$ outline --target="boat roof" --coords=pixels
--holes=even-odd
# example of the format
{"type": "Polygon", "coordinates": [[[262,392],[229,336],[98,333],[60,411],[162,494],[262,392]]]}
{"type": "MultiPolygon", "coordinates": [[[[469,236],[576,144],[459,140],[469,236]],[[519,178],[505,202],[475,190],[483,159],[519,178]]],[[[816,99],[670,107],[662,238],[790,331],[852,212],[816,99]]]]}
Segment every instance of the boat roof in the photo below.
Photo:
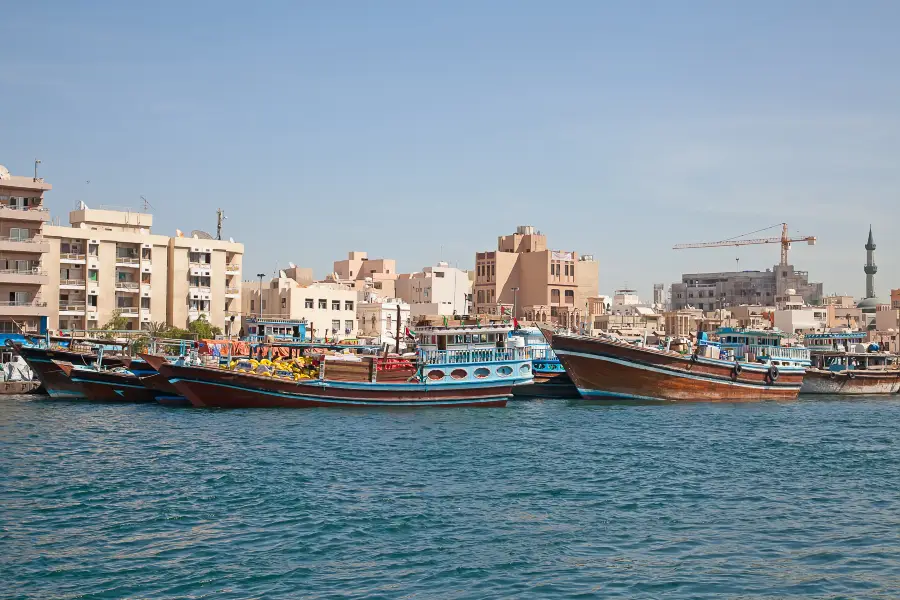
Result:
{"type": "Polygon", "coordinates": [[[382,346],[378,345],[346,344],[334,343],[296,342],[284,341],[285,342],[273,341],[271,342],[256,342],[250,343],[251,348],[266,347],[280,347],[300,349],[319,349],[342,350],[348,349],[355,350],[381,350],[382,346]]]}
{"type": "Polygon", "coordinates": [[[414,333],[417,335],[421,334],[436,335],[449,335],[479,333],[506,333],[512,330],[512,325],[461,325],[459,326],[416,326],[414,333]]]}
{"type": "Polygon", "coordinates": [[[728,327],[725,327],[717,329],[716,334],[721,335],[740,335],[766,337],[780,337],[778,338],[788,337],[787,333],[778,329],[766,330],[759,330],[728,327]]]}
{"type": "Polygon", "coordinates": [[[867,336],[867,332],[846,332],[840,333],[834,332],[836,333],[822,333],[808,334],[804,335],[804,339],[861,339],[867,336]]]}

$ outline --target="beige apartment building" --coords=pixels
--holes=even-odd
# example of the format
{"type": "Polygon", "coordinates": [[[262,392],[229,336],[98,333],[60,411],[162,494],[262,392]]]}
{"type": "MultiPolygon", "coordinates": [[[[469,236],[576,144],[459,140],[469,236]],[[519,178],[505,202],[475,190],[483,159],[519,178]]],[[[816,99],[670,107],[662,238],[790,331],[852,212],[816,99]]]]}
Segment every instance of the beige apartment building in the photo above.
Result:
{"type": "Polygon", "coordinates": [[[360,251],[350,251],[346,260],[334,261],[333,266],[333,273],[326,277],[326,281],[350,286],[361,292],[371,291],[380,297],[395,297],[395,282],[398,276],[395,259],[369,259],[366,252],[360,251]]]}
{"type": "MultiPolygon", "coordinates": [[[[243,315],[272,319],[297,320],[306,320],[308,325],[307,329],[314,338],[355,338],[357,334],[357,291],[347,285],[326,282],[303,284],[290,277],[286,271],[280,271],[279,276],[266,281],[243,281],[242,288],[243,315]]],[[[303,270],[296,270],[294,274],[304,275],[303,270]]]]}
{"type": "Polygon", "coordinates": [[[6,168],[0,165],[0,333],[39,332],[41,318],[49,313],[43,289],[48,282],[48,268],[45,257],[50,245],[41,237],[44,224],[49,218],[49,214],[43,204],[45,192],[52,189],[51,185],[36,177],[12,176],[6,168]]]}
{"type": "Polygon", "coordinates": [[[225,334],[237,335],[241,327],[241,281],[243,244],[223,240],[175,237],[168,240],[168,283],[167,310],[169,322],[174,326],[184,327],[204,314],[213,326],[220,327],[225,334]]]}
{"type": "Polygon", "coordinates": [[[91,209],[83,205],[69,214],[70,226],[44,226],[44,238],[50,245],[44,262],[48,267],[48,283],[44,292],[49,318],[49,329],[95,329],[103,326],[117,313],[127,320],[126,329],[145,329],[158,322],[183,328],[202,315],[225,332],[236,331],[240,326],[240,274],[243,244],[223,241],[151,234],[152,214],[114,210],[91,209]]]}
{"type": "Polygon", "coordinates": [[[576,252],[548,250],[546,236],[530,226],[519,226],[514,234],[498,237],[498,250],[476,253],[474,296],[475,310],[478,314],[499,314],[501,307],[512,306],[517,317],[529,321],[549,323],[566,327],[575,327],[586,322],[590,311],[589,298],[599,296],[599,272],[597,262],[589,255],[579,256],[576,252]]]}

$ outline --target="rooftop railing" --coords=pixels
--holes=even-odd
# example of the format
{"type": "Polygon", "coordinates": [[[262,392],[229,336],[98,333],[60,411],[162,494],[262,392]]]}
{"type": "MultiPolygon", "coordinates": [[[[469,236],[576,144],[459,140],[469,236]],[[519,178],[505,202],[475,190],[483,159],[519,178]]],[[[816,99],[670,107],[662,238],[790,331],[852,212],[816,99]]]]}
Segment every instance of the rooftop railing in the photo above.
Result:
{"type": "Polygon", "coordinates": [[[47,275],[47,271],[36,268],[30,269],[0,269],[0,274],[7,274],[30,275],[47,275]]]}
{"type": "Polygon", "coordinates": [[[7,307],[46,307],[48,303],[37,300],[27,300],[25,301],[0,301],[0,306],[7,307]]]}
{"type": "Polygon", "coordinates": [[[60,253],[60,259],[77,260],[85,260],[86,256],[84,253],[60,253]]]}

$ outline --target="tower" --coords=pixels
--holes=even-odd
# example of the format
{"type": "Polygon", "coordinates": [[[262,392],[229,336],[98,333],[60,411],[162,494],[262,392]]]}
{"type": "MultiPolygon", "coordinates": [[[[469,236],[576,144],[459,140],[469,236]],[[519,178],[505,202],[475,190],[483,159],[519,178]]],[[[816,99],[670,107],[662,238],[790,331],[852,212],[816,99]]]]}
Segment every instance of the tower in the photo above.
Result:
{"type": "Polygon", "coordinates": [[[875,298],[875,286],[874,277],[877,271],[877,267],[875,263],[874,254],[876,247],[873,237],[872,229],[870,224],[870,229],[867,243],[865,247],[867,251],[867,261],[863,271],[866,273],[866,298],[875,298]]]}

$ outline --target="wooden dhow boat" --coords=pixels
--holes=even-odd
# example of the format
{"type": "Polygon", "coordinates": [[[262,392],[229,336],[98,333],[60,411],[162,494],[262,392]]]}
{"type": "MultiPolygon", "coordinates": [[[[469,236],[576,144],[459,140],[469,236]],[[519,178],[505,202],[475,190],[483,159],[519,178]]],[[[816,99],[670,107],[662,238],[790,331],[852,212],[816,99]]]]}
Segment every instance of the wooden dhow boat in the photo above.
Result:
{"type": "Polygon", "coordinates": [[[74,365],[67,361],[54,360],[55,365],[69,378],[70,382],[80,390],[81,396],[93,401],[108,402],[153,402],[156,398],[156,392],[143,384],[139,375],[123,367],[101,368],[94,366],[74,365]]]}
{"type": "MultiPolygon", "coordinates": [[[[38,378],[47,394],[54,399],[75,399],[84,398],[83,388],[72,381],[57,362],[62,362],[80,366],[89,366],[95,363],[98,355],[95,349],[105,342],[77,341],[68,347],[52,344],[47,344],[37,340],[27,343],[9,343],[11,350],[25,361],[38,378]]],[[[105,364],[111,368],[131,365],[131,358],[123,355],[106,355],[105,364]]]]}
{"type": "Polygon", "coordinates": [[[526,350],[507,346],[508,326],[475,326],[420,327],[413,335],[417,340],[417,353],[411,357],[391,357],[316,354],[302,357],[305,345],[286,343],[261,344],[254,347],[254,354],[261,355],[267,349],[288,348],[289,355],[280,360],[261,359],[255,366],[251,361],[228,361],[228,368],[198,365],[191,361],[167,362],[164,357],[146,354],[141,356],[163,376],[195,407],[239,408],[306,407],[350,407],[354,406],[395,407],[505,406],[514,386],[530,383],[533,379],[531,360],[526,350]]]}
{"type": "MultiPolygon", "coordinates": [[[[544,332],[583,398],[652,401],[714,401],[737,402],[769,400],[792,400],[798,397],[804,374],[803,356],[805,348],[792,348],[781,357],[774,342],[784,335],[777,332],[755,332],[746,336],[753,344],[742,344],[746,350],[743,359],[734,356],[733,351],[702,339],[699,343],[681,352],[666,348],[640,346],[611,338],[544,332]]],[[[808,350],[804,355],[808,362],[808,350]]]]}
{"type": "Polygon", "coordinates": [[[513,396],[517,398],[539,398],[562,399],[579,398],[579,393],[558,357],[554,353],[539,327],[518,327],[509,333],[510,346],[527,348],[532,360],[533,384],[513,387],[513,396]]]}
{"type": "Polygon", "coordinates": [[[900,356],[880,351],[879,344],[865,344],[866,332],[833,332],[817,334],[808,334],[803,338],[811,353],[812,367],[807,370],[801,390],[801,394],[858,395],[874,395],[897,394],[900,390],[900,356]]]}

